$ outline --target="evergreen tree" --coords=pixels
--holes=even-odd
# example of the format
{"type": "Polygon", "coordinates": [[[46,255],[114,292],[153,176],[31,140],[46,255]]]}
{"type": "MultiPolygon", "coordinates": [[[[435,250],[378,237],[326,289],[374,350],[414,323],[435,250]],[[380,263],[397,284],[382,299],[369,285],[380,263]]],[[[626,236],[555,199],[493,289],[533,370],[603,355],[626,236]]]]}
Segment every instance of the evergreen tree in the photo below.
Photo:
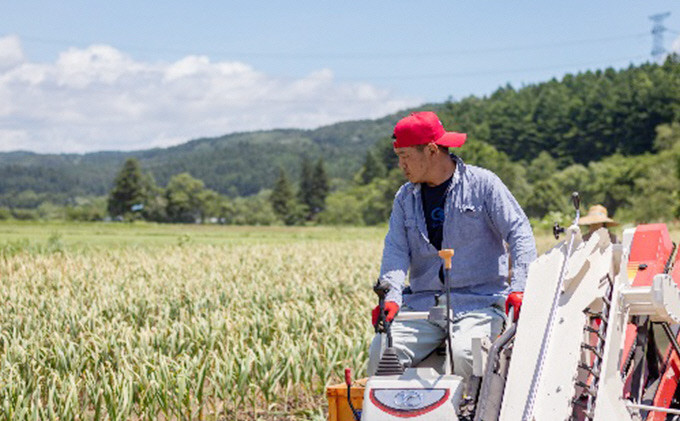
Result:
{"type": "Polygon", "coordinates": [[[312,185],[312,191],[310,203],[308,205],[312,218],[325,209],[325,204],[329,191],[329,182],[327,174],[325,170],[324,162],[322,158],[319,158],[314,169],[311,187],[312,185]]]}
{"type": "Polygon", "coordinates": [[[306,155],[304,155],[301,163],[300,182],[298,196],[299,203],[306,205],[308,212],[306,216],[307,221],[314,217],[312,212],[314,199],[314,170],[310,161],[306,155]]]}
{"type": "Polygon", "coordinates": [[[328,177],[326,173],[324,163],[321,157],[313,167],[307,157],[304,157],[302,162],[301,173],[300,188],[298,192],[298,206],[303,206],[306,210],[304,217],[308,221],[312,219],[325,208],[325,201],[329,191],[329,186],[328,177]]]}
{"type": "Polygon", "coordinates": [[[117,217],[122,216],[127,218],[144,209],[147,204],[151,191],[150,178],[142,173],[139,162],[134,158],[130,158],[125,161],[122,168],[115,179],[114,186],[109,194],[107,210],[112,217],[117,217]]]}
{"type": "Polygon", "coordinates": [[[292,220],[291,216],[294,211],[295,205],[293,193],[291,185],[284,170],[280,167],[278,177],[275,183],[270,197],[270,201],[273,209],[277,216],[288,225],[292,225],[292,220]]]}

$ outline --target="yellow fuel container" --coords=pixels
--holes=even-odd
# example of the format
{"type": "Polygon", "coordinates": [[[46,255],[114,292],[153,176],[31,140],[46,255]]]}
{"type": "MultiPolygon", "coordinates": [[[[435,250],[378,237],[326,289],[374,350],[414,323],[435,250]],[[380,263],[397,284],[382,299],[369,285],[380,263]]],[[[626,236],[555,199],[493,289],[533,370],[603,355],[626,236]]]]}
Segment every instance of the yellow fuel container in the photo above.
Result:
{"type": "MultiPolygon", "coordinates": [[[[327,386],[326,392],[328,401],[328,421],[355,421],[351,410],[347,401],[347,385],[344,383],[327,386]]],[[[351,400],[355,410],[360,411],[362,407],[364,391],[367,380],[367,378],[357,380],[353,383],[350,389],[351,400]]]]}

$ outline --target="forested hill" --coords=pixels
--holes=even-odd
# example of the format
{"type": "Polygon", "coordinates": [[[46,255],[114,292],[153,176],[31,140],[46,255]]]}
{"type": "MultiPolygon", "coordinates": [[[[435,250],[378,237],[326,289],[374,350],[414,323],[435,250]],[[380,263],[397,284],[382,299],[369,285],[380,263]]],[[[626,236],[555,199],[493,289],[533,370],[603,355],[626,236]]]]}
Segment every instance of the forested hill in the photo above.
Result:
{"type": "MultiPolygon", "coordinates": [[[[542,151],[548,151],[564,166],[571,163],[587,163],[615,153],[638,154],[652,150],[656,126],[680,120],[680,63],[675,56],[663,65],[645,64],[618,71],[612,69],[568,75],[561,80],[554,80],[521,88],[502,87],[487,98],[469,97],[459,101],[420,107],[437,111],[446,128],[468,132],[470,142],[481,140],[508,154],[512,160],[529,162],[542,151]]],[[[278,130],[233,134],[215,138],[194,140],[176,147],[132,152],[103,152],[80,155],[46,155],[18,152],[0,154],[0,195],[6,197],[28,189],[38,193],[58,193],[68,196],[105,194],[126,157],[137,157],[144,170],[150,172],[160,185],[165,185],[172,175],[187,172],[204,181],[207,187],[227,195],[249,195],[272,185],[279,166],[285,168],[295,177],[303,153],[313,160],[323,155],[329,176],[349,180],[361,166],[367,151],[378,140],[388,138],[395,122],[410,109],[381,119],[340,123],[313,130],[278,130]]]]}
{"type": "Polygon", "coordinates": [[[553,80],[516,90],[511,87],[500,88],[488,98],[481,99],[472,97],[453,103],[446,104],[442,120],[447,128],[452,127],[468,133],[470,139],[483,140],[509,155],[512,160],[530,161],[543,151],[548,151],[564,165],[571,163],[585,164],[616,153],[627,155],[641,154],[652,150],[656,127],[661,124],[680,120],[680,59],[673,55],[663,66],[647,64],[621,71],[611,69],[565,76],[561,81],[553,80]]]}
{"type": "Polygon", "coordinates": [[[262,188],[270,188],[280,166],[290,173],[297,174],[301,156],[305,154],[312,159],[323,156],[328,173],[333,178],[349,179],[360,167],[366,151],[380,138],[388,134],[399,117],[392,116],[372,121],[357,121],[340,123],[313,130],[277,130],[232,134],[216,138],[198,139],[175,147],[129,152],[100,152],[81,155],[74,154],[47,155],[24,152],[0,153],[0,194],[6,195],[30,189],[37,193],[64,193],[70,196],[87,195],[103,195],[109,192],[116,174],[127,157],[134,157],[139,160],[144,170],[151,173],[158,184],[165,185],[172,175],[185,172],[204,181],[207,187],[230,196],[255,194],[262,188]]]}

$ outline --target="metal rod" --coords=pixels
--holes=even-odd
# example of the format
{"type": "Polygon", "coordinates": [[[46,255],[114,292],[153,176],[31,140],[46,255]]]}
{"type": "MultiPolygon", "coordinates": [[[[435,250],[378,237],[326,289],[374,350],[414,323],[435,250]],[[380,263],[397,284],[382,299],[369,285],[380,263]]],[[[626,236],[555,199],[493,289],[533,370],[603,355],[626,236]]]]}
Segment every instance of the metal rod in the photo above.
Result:
{"type": "Polygon", "coordinates": [[[445,275],[446,299],[446,307],[447,311],[446,316],[447,340],[447,347],[449,359],[450,374],[454,374],[453,353],[452,349],[451,326],[451,299],[450,276],[451,269],[445,269],[446,273],[445,275]]]}
{"type": "Polygon", "coordinates": [[[674,241],[672,244],[672,249],[668,259],[665,265],[663,273],[668,274],[673,266],[673,258],[677,249],[677,245],[674,241]]]}
{"type": "Polygon", "coordinates": [[[679,358],[680,356],[680,343],[679,345],[676,337],[673,333],[667,321],[662,323],[662,326],[665,333],[669,339],[678,356],[679,358]]]}
{"type": "Polygon", "coordinates": [[[662,407],[653,406],[641,404],[637,404],[630,402],[626,403],[627,408],[634,408],[649,411],[661,412],[680,415],[680,410],[662,407]]]}
{"type": "Polygon", "coordinates": [[[438,254],[443,261],[445,290],[446,290],[446,324],[447,346],[450,374],[453,374],[454,370],[452,346],[451,329],[452,318],[451,311],[451,287],[450,282],[452,265],[451,260],[454,255],[454,249],[441,249],[438,254]]]}

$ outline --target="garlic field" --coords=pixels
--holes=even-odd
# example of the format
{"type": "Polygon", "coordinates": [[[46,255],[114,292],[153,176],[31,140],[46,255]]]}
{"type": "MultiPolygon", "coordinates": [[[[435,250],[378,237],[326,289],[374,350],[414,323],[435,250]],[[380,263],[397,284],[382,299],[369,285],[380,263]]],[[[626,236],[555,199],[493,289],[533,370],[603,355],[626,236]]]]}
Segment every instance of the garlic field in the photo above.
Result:
{"type": "Polygon", "coordinates": [[[290,236],[289,241],[229,241],[222,245],[199,242],[201,233],[190,233],[190,240],[169,237],[168,244],[69,245],[68,229],[45,240],[9,241],[0,248],[0,419],[120,420],[135,419],[227,419],[324,419],[325,384],[339,381],[346,365],[361,373],[366,368],[368,344],[372,335],[370,312],[375,300],[370,286],[377,275],[382,246],[379,234],[338,237],[331,229],[312,238],[290,236]]]}

